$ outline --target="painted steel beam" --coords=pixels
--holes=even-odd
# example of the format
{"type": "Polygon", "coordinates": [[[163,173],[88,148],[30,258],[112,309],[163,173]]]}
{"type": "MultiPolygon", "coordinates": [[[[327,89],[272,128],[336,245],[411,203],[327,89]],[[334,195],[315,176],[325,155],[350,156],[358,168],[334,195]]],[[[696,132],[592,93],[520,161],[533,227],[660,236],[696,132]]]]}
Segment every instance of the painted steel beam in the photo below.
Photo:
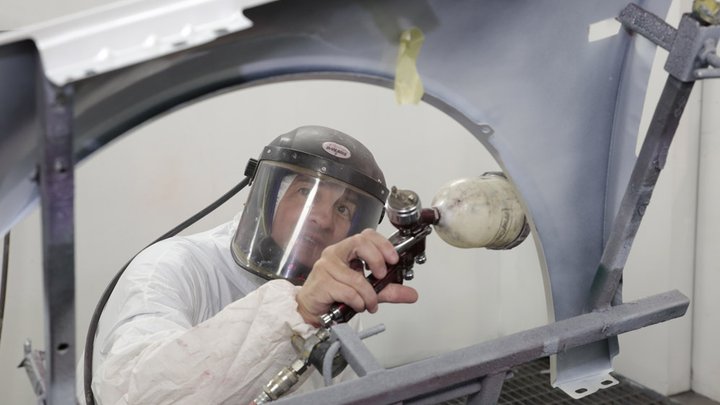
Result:
{"type": "Polygon", "coordinates": [[[75,347],[75,276],[74,211],[74,169],[72,147],[73,99],[71,86],[59,88],[45,81],[43,105],[45,130],[40,140],[39,179],[41,198],[44,294],[45,298],[46,344],[45,357],[47,362],[45,380],[47,404],[72,404],[75,400],[75,370],[76,366],[75,347]]]}
{"type": "Polygon", "coordinates": [[[286,404],[390,404],[409,400],[464,383],[475,381],[485,376],[496,374],[511,367],[573,348],[684,315],[689,305],[689,299],[676,290],[616,306],[605,310],[582,315],[437,356],[432,358],[389,369],[372,372],[363,377],[294,397],[278,400],[277,405],[286,404]]]}

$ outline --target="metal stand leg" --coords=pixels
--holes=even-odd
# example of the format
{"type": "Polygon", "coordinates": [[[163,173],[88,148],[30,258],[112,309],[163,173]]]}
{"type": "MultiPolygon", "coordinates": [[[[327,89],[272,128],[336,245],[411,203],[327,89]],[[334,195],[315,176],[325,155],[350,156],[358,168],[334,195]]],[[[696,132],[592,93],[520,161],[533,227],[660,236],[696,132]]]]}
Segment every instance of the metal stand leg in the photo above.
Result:
{"type": "Polygon", "coordinates": [[[494,374],[491,374],[484,377],[481,382],[481,391],[467,398],[467,405],[491,405],[497,403],[502,390],[502,387],[507,375],[506,371],[494,374]]]}
{"type": "Polygon", "coordinates": [[[604,309],[610,306],[621,280],[623,270],[636,234],[660,173],[666,162],[668,151],[693,86],[694,82],[683,82],[673,76],[669,76],[657,106],[640,153],[636,162],[627,188],[604,251],[592,286],[589,310],[604,309]]]}
{"type": "Polygon", "coordinates": [[[347,324],[343,323],[335,326],[331,328],[331,333],[334,338],[341,342],[340,352],[356,374],[361,377],[371,373],[379,371],[384,369],[378,362],[361,340],[357,333],[347,324]]]}
{"type": "Polygon", "coordinates": [[[72,89],[68,87],[58,88],[46,81],[44,105],[39,109],[46,112],[45,133],[40,142],[40,168],[39,175],[41,199],[45,309],[46,318],[47,370],[45,386],[47,387],[46,400],[48,404],[76,404],[75,393],[75,307],[74,248],[74,168],[72,150],[72,89]]]}

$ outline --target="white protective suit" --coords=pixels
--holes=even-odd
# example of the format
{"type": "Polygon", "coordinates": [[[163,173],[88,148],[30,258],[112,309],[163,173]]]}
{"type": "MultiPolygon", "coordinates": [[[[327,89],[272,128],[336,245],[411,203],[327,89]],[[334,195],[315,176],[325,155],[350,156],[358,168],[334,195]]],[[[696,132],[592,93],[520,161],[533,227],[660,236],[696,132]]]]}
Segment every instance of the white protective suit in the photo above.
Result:
{"type": "MultiPolygon", "coordinates": [[[[100,319],[93,357],[93,388],[97,403],[105,405],[124,404],[212,404],[221,403],[248,404],[262,391],[262,387],[283,367],[297,357],[289,339],[296,332],[306,337],[315,331],[297,312],[296,293],[300,288],[284,280],[267,281],[239,268],[230,254],[230,243],[238,222],[233,221],[206,232],[185,237],[177,237],[155,244],[138,255],[119,281],[100,319]]],[[[323,386],[319,372],[312,371],[310,378],[296,392],[303,392],[323,386]]],[[[78,396],[84,404],[82,384],[82,360],[78,367],[78,396]]],[[[349,368],[343,373],[342,380],[353,375],[349,368]]]]}

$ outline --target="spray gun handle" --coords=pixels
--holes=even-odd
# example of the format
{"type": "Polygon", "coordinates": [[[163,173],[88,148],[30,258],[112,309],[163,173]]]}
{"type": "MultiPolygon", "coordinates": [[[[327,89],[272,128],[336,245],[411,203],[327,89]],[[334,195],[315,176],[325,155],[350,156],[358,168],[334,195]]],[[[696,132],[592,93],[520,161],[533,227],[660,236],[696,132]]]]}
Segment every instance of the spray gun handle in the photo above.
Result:
{"type": "MultiPolygon", "coordinates": [[[[323,327],[329,327],[334,322],[342,323],[347,322],[357,313],[349,306],[343,303],[339,303],[332,306],[330,311],[319,318],[323,327]]],[[[397,264],[388,267],[388,271],[385,277],[381,279],[376,278],[372,274],[366,277],[366,280],[372,285],[375,292],[378,293],[387,286],[391,282],[402,284],[403,280],[403,267],[397,264]]]]}
{"type": "MultiPolygon", "coordinates": [[[[371,274],[365,278],[372,285],[375,292],[378,293],[390,283],[396,283],[401,284],[407,275],[406,271],[412,268],[413,264],[418,256],[424,257],[425,245],[425,239],[427,235],[431,233],[431,229],[430,224],[415,228],[411,235],[403,235],[400,230],[390,237],[400,257],[398,262],[393,265],[388,265],[388,271],[385,277],[379,279],[371,274]]],[[[335,322],[341,323],[349,321],[356,313],[352,308],[343,303],[337,303],[331,307],[330,311],[320,316],[320,322],[323,327],[329,327],[335,322]]],[[[353,259],[348,265],[356,271],[360,271],[364,269],[364,263],[358,259],[353,259]]]]}
{"type": "MultiPolygon", "coordinates": [[[[431,225],[439,223],[441,213],[435,208],[423,209],[418,194],[410,190],[399,190],[393,186],[386,204],[386,211],[390,222],[399,230],[388,239],[393,243],[400,257],[397,264],[389,266],[387,275],[382,280],[370,275],[366,278],[377,294],[391,282],[402,283],[404,279],[412,277],[411,269],[417,257],[419,263],[424,262],[425,237],[431,232],[431,225]]],[[[320,316],[321,326],[328,327],[334,322],[347,322],[357,313],[351,308],[342,302],[332,306],[329,312],[320,316]]],[[[350,267],[357,271],[364,271],[364,263],[358,259],[354,259],[349,262],[350,267]]]]}

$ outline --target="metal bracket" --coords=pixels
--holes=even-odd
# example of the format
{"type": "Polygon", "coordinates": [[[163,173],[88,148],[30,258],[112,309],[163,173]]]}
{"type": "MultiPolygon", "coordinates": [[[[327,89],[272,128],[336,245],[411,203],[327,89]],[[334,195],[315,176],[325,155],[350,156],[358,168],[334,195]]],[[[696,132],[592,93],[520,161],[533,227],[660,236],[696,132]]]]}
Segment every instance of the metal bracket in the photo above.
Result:
{"type": "Polygon", "coordinates": [[[676,35],[676,29],[654,14],[647,11],[636,5],[631,3],[622,10],[617,19],[626,29],[639,34],[648,39],[657,45],[669,51],[673,45],[676,35]]]}
{"type": "Polygon", "coordinates": [[[44,404],[47,390],[45,381],[46,375],[46,371],[44,366],[45,352],[32,349],[32,345],[30,340],[27,340],[24,344],[24,356],[17,368],[24,368],[30,380],[33,390],[35,393],[39,404],[44,404]]]}
{"type": "Polygon", "coordinates": [[[554,387],[559,388],[568,395],[574,399],[579,399],[594,393],[601,389],[608,388],[618,384],[620,382],[610,375],[608,369],[608,373],[597,375],[598,374],[593,374],[586,378],[581,377],[577,379],[569,380],[565,381],[561,384],[555,384],[554,387]]]}
{"type": "Polygon", "coordinates": [[[618,19],[626,29],[641,35],[669,52],[665,67],[666,71],[672,76],[684,82],[688,82],[700,79],[720,77],[720,69],[715,69],[720,61],[716,53],[716,48],[720,35],[720,26],[704,24],[691,14],[686,14],[682,17],[677,30],[666,23],[659,17],[645,10],[634,4],[630,4],[619,14],[618,19]]]}
{"type": "MultiPolygon", "coordinates": [[[[383,369],[367,348],[362,342],[362,339],[378,334],[385,330],[385,326],[381,324],[366,330],[359,333],[355,331],[346,323],[341,323],[330,328],[332,345],[325,356],[325,363],[331,362],[338,350],[345,359],[356,374],[361,377],[375,371],[383,369]]],[[[327,386],[330,378],[329,370],[322,370],[327,386]]]]}

